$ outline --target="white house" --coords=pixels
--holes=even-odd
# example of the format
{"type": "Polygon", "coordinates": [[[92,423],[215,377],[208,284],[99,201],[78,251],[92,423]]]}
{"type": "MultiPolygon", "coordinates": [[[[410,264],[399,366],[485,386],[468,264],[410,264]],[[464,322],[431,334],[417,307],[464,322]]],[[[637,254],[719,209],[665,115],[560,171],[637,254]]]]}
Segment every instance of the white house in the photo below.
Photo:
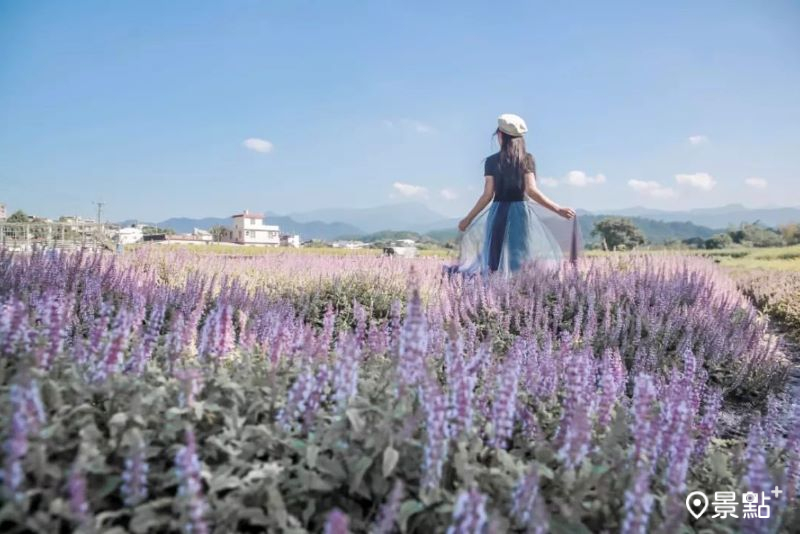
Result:
{"type": "Polygon", "coordinates": [[[225,236],[228,241],[240,244],[249,245],[255,245],[280,246],[280,235],[279,226],[275,225],[267,225],[263,224],[263,214],[251,213],[246,210],[243,213],[232,216],[233,224],[233,229],[228,231],[225,236]]]}
{"type": "Polygon", "coordinates": [[[126,228],[121,228],[118,233],[118,243],[123,245],[136,243],[143,240],[143,233],[141,229],[133,227],[126,228]]]}
{"type": "Polygon", "coordinates": [[[3,220],[7,218],[6,208],[4,204],[0,203],[0,220],[3,220]]]}
{"type": "Polygon", "coordinates": [[[281,246],[287,246],[297,248],[301,246],[300,236],[296,234],[291,235],[280,235],[280,242],[281,246]]]}

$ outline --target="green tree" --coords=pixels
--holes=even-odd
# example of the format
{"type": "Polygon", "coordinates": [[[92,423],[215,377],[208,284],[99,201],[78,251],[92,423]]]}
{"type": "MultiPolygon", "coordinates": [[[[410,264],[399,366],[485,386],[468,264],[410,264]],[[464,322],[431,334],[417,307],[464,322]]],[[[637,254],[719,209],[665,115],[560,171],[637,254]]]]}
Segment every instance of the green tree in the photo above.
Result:
{"type": "Polygon", "coordinates": [[[800,244],[800,223],[791,223],[780,227],[781,235],[782,233],[783,238],[787,245],[791,245],[800,244]]]}
{"type": "Polygon", "coordinates": [[[209,230],[212,235],[213,240],[216,242],[222,241],[222,238],[227,229],[224,225],[214,225],[209,230]]]}
{"type": "Polygon", "coordinates": [[[596,222],[591,233],[592,236],[600,236],[606,248],[610,250],[629,249],[645,243],[645,238],[643,234],[635,224],[630,219],[619,217],[608,217],[596,222]]]}
{"type": "Polygon", "coordinates": [[[18,210],[11,215],[7,218],[7,222],[12,223],[24,223],[29,222],[29,217],[23,210],[18,210]]]}
{"type": "Polygon", "coordinates": [[[705,240],[704,244],[704,248],[709,249],[723,249],[729,247],[733,244],[733,238],[727,233],[719,233],[705,240]]]}

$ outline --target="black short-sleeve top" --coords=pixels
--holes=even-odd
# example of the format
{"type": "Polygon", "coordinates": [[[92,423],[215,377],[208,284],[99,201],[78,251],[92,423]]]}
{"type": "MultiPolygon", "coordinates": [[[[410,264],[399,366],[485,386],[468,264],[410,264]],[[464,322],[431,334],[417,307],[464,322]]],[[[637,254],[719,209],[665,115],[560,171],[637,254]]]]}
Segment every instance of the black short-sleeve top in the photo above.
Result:
{"type": "MultiPolygon", "coordinates": [[[[520,201],[524,200],[525,194],[525,176],[517,176],[511,169],[502,169],[499,163],[499,153],[496,153],[486,158],[485,163],[484,175],[493,177],[495,190],[494,201],[520,201]]],[[[535,172],[534,159],[529,152],[527,155],[526,167],[528,172],[535,172]]]]}

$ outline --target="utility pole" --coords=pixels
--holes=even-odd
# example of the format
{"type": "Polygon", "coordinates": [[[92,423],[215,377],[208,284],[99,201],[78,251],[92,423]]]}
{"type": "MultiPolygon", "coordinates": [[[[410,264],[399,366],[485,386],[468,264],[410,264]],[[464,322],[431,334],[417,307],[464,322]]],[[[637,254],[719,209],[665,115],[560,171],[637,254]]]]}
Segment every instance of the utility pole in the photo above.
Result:
{"type": "Polygon", "coordinates": [[[101,201],[92,202],[97,206],[97,218],[96,222],[97,234],[97,244],[100,245],[104,242],[105,238],[105,234],[104,229],[101,222],[102,210],[105,203],[101,201]]]}
{"type": "Polygon", "coordinates": [[[95,202],[93,202],[97,207],[97,217],[96,222],[99,226],[101,223],[101,216],[103,207],[105,204],[105,202],[99,201],[95,202]]]}

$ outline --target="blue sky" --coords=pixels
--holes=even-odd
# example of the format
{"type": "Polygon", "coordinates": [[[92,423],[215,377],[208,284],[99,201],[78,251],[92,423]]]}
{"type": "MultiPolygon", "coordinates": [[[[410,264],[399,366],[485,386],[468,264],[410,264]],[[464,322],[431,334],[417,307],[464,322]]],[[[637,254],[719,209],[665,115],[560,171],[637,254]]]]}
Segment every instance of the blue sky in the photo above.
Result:
{"type": "Polygon", "coordinates": [[[542,188],[557,202],[592,211],[638,205],[668,209],[714,206],[736,202],[749,206],[800,205],[800,7],[797,1],[548,2],[274,1],[47,1],[5,0],[0,3],[0,203],[48,216],[70,213],[92,215],[94,199],[106,201],[109,219],[159,220],[172,216],[223,216],[245,208],[290,213],[326,207],[365,207],[417,199],[450,216],[466,211],[482,186],[482,159],[495,150],[489,141],[498,113],[517,112],[529,122],[528,148],[536,156],[542,188]]]}

